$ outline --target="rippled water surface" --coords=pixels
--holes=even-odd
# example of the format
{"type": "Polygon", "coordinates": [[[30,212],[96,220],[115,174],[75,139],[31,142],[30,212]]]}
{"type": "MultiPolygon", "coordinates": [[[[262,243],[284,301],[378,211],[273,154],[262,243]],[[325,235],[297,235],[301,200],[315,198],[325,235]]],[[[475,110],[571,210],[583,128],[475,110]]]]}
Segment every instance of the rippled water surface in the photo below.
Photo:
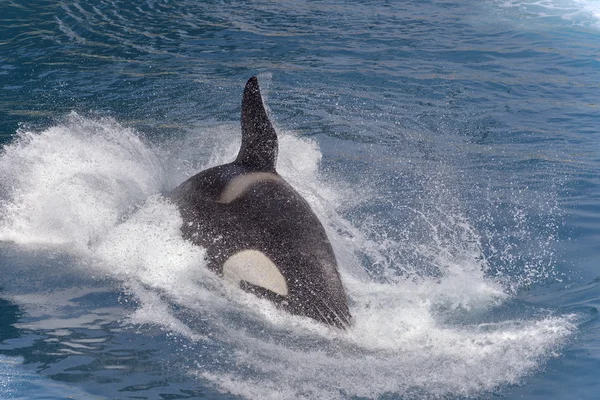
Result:
{"type": "Polygon", "coordinates": [[[215,398],[331,399],[598,398],[600,365],[599,180],[600,7],[595,0],[524,0],[364,2],[336,1],[41,1],[3,1],[0,8],[0,399],[158,399],[215,398]],[[205,268],[204,250],[181,239],[179,211],[161,196],[201,169],[233,160],[238,149],[240,101],[245,80],[257,73],[280,137],[279,172],[305,197],[326,228],[335,251],[354,320],[350,330],[342,332],[284,312],[227,284],[205,268]]]}

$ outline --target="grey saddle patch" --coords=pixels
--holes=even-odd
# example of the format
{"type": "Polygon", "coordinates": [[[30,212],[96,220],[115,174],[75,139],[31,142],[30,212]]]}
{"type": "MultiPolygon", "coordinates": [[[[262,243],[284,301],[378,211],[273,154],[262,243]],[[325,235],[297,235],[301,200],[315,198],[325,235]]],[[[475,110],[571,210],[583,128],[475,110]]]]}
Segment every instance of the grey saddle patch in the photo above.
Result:
{"type": "Polygon", "coordinates": [[[281,177],[273,173],[267,172],[252,172],[235,177],[228,183],[217,201],[220,203],[228,204],[240,197],[252,186],[257,183],[269,181],[279,182],[283,183],[284,181],[281,177]]]}

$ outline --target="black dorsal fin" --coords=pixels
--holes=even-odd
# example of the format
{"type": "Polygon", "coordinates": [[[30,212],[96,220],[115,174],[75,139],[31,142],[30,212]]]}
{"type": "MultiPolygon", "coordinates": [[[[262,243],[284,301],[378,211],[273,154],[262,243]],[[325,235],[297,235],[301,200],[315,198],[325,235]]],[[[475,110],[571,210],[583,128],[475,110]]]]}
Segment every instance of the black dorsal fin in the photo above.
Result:
{"type": "Polygon", "coordinates": [[[277,134],[270,121],[264,106],[259,86],[257,77],[255,76],[249,79],[245,87],[242,102],[241,120],[242,134],[242,142],[241,147],[235,162],[255,171],[275,171],[275,165],[277,156],[278,148],[277,134]]]}

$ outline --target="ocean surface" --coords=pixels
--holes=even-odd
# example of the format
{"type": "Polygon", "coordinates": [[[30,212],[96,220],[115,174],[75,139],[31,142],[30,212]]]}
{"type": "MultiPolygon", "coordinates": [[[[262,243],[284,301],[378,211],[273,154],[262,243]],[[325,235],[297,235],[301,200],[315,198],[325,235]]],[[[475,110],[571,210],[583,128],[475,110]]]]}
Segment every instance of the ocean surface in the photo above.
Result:
{"type": "Polygon", "coordinates": [[[0,11],[0,399],[599,399],[600,387],[600,3],[595,0],[248,1],[152,0],[1,0],[0,11]],[[240,103],[244,82],[256,73],[280,137],[279,172],[305,197],[326,228],[335,251],[354,320],[351,329],[343,332],[285,312],[224,282],[205,267],[204,250],[181,239],[179,211],[162,196],[197,171],[234,159],[240,143],[240,103]]]}

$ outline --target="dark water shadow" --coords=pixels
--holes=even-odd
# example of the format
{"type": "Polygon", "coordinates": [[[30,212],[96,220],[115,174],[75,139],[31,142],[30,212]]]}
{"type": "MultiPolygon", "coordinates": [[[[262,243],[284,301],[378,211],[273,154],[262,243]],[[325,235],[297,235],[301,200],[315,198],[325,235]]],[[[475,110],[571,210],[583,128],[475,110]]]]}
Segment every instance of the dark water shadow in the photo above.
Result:
{"type": "MultiPolygon", "coordinates": [[[[15,327],[15,323],[18,321],[22,314],[22,313],[18,306],[3,298],[3,289],[0,287],[0,345],[7,340],[18,338],[20,335],[19,329],[15,327]]],[[[0,351],[1,353],[1,346],[0,351]]]]}

